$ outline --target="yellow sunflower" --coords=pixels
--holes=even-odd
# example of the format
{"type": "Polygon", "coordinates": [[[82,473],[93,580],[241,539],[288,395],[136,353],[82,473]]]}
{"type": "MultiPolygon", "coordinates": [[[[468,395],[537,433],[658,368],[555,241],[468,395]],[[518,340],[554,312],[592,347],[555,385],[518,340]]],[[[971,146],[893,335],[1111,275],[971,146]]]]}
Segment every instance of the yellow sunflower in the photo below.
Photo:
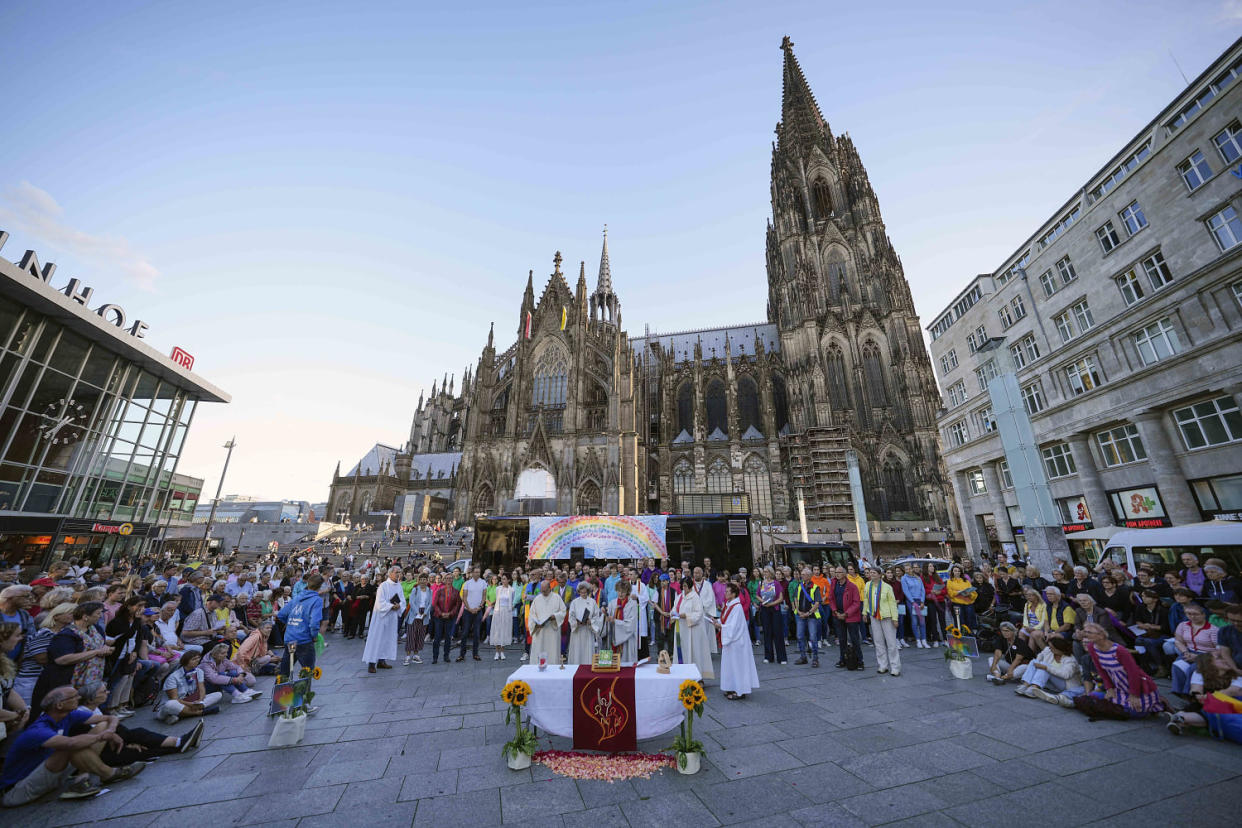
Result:
{"type": "Polygon", "coordinates": [[[313,679],[318,680],[322,678],[323,672],[321,668],[317,666],[313,670],[311,674],[313,679]]]}
{"type": "Polygon", "coordinates": [[[531,688],[525,681],[514,681],[506,684],[502,691],[502,700],[511,705],[519,707],[524,706],[531,693],[531,688]]]}

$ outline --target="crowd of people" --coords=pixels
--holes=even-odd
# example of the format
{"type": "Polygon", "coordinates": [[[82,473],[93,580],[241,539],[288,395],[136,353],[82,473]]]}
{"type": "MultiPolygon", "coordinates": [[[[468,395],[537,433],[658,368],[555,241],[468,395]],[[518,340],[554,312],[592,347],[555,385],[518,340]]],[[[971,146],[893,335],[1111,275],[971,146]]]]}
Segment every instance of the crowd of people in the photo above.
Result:
{"type": "Polygon", "coordinates": [[[55,561],[45,573],[0,568],[0,719],[5,739],[0,801],[14,807],[57,791],[63,799],[85,798],[141,772],[147,762],[163,754],[194,749],[202,738],[204,717],[258,698],[257,677],[313,667],[325,634],[365,640],[362,656],[369,672],[422,665],[470,658],[582,664],[606,648],[628,663],[666,651],[675,662],[692,664],[730,700],[742,699],[759,687],[755,662],[820,668],[820,656],[836,648],[838,670],[864,670],[872,649],[877,672],[900,677],[903,649],[943,647],[952,635],[976,635],[991,684],[1014,684],[1016,693],[1102,717],[1128,718],[1162,712],[1172,733],[1203,731],[1242,742],[1242,671],[1235,660],[1242,647],[1242,594],[1221,560],[1185,556],[1181,567],[1162,572],[1144,563],[1132,578],[1125,568],[1106,564],[1094,571],[1060,562],[1046,578],[1035,566],[914,565],[766,566],[729,572],[704,558],[699,566],[648,560],[627,563],[533,562],[508,569],[447,568],[434,556],[356,558],[351,549],[336,557],[312,550],[243,562],[225,559],[193,567],[156,559],[91,568],[73,561],[55,561]],[[190,718],[194,726],[177,734],[127,727],[125,721],[144,705],[167,727],[190,718]],[[1152,676],[1172,678],[1172,699],[1160,696],[1152,676]]]}

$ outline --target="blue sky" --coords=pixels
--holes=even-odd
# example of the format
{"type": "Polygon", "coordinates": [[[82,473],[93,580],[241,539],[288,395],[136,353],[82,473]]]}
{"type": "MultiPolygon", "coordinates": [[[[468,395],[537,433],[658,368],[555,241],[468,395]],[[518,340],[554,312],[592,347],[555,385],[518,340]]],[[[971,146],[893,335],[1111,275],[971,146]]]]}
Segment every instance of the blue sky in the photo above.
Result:
{"type": "Polygon", "coordinates": [[[764,228],[769,209],[770,143],[780,104],[780,38],[787,33],[833,131],[851,133],[869,173],[925,325],[972,275],[994,268],[1184,87],[1170,51],[1191,79],[1242,33],[1242,2],[828,3],[803,3],[51,3],[9,2],[0,6],[0,87],[8,117],[0,163],[0,228],[11,231],[8,259],[30,246],[59,265],[58,280],[76,275],[151,324],[148,341],[163,352],[179,345],[197,356],[196,371],[235,396],[232,404],[201,409],[179,470],[216,481],[226,438],[238,435],[226,492],[321,500],[337,459],[351,465],[375,440],[401,443],[421,389],[477,360],[493,319],[501,349],[514,340],[527,270],[541,290],[559,248],[572,280],[582,259],[593,285],[603,224],[608,223],[614,283],[631,333],[759,321],[765,317],[764,228]]]}

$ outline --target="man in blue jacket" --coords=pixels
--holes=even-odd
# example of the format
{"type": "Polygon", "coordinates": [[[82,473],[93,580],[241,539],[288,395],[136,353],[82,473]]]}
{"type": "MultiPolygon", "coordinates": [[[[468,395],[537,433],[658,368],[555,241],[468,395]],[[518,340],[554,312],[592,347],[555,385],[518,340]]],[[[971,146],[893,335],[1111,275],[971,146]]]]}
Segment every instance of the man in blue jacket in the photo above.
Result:
{"type": "Polygon", "coordinates": [[[314,644],[316,637],[322,633],[325,622],[323,615],[323,600],[319,593],[323,580],[322,574],[314,573],[306,579],[306,588],[284,606],[276,616],[285,623],[284,639],[286,646],[286,653],[282,662],[281,675],[290,676],[292,672],[291,653],[302,668],[314,669],[316,657],[314,644]]]}

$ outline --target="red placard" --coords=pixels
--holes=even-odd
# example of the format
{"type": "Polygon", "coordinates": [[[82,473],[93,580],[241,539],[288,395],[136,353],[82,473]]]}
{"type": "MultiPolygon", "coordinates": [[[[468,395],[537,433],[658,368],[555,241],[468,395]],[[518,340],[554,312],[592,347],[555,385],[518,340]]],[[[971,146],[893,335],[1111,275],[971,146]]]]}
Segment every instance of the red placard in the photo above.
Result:
{"type": "Polygon", "coordinates": [[[187,370],[192,370],[194,364],[195,358],[190,354],[178,346],[174,346],[170,356],[173,362],[183,367],[187,370]]]}

